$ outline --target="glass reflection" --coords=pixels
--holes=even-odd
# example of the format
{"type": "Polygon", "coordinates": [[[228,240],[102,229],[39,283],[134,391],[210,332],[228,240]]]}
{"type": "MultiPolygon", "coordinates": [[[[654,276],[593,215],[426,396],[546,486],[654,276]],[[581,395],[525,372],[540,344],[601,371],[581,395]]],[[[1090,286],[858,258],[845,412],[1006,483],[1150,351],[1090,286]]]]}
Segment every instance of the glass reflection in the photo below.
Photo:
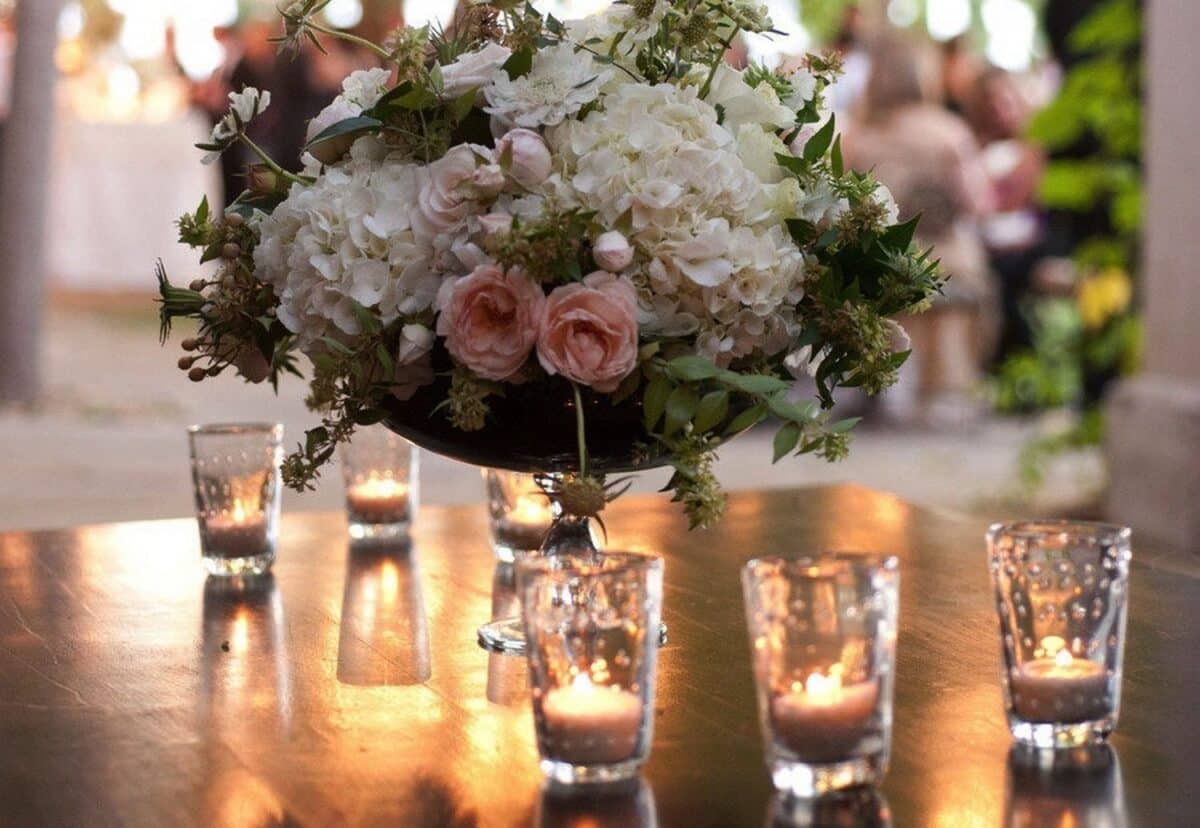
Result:
{"type": "Polygon", "coordinates": [[[430,642],[416,551],[406,542],[386,544],[351,545],[348,555],[339,632],[337,676],[342,683],[359,686],[388,686],[421,684],[431,677],[430,642]]]}
{"type": "Polygon", "coordinates": [[[209,716],[218,726],[227,725],[232,729],[246,730],[272,720],[284,728],[290,723],[291,707],[290,672],[284,639],[282,599],[273,574],[206,579],[203,600],[203,649],[204,669],[203,704],[209,716]]]}
{"type": "Polygon", "coordinates": [[[848,789],[813,799],[801,799],[777,792],[770,801],[765,826],[769,828],[842,828],[887,828],[892,825],[890,810],[886,800],[876,788],[863,786],[848,789]]]}
{"type": "Polygon", "coordinates": [[[1042,826],[1104,828],[1125,828],[1129,824],[1118,754],[1109,745],[1102,745],[1067,751],[1047,751],[1018,746],[1013,747],[1008,756],[1004,826],[1011,828],[1033,828],[1042,826]]]}
{"type": "Polygon", "coordinates": [[[639,777],[626,782],[608,786],[566,787],[550,784],[544,785],[541,790],[534,823],[537,828],[657,828],[658,822],[653,791],[649,783],[639,777]]]}
{"type": "MultiPolygon", "coordinates": [[[[504,653],[488,652],[486,695],[488,701],[497,705],[512,706],[527,704],[529,699],[529,669],[527,660],[523,657],[504,653]]],[[[516,592],[514,567],[511,563],[498,562],[493,574],[491,621],[520,616],[521,606],[516,592]]]]}

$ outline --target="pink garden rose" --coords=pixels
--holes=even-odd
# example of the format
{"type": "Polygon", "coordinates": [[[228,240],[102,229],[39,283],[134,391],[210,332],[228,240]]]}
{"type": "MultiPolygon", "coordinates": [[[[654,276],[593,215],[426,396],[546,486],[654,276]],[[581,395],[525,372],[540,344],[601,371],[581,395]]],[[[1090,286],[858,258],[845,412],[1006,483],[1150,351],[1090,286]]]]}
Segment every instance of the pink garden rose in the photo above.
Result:
{"type": "Polygon", "coordinates": [[[538,340],[539,326],[546,300],[541,288],[518,269],[504,270],[493,262],[477,266],[469,275],[445,284],[439,293],[437,333],[445,338],[448,351],[455,360],[483,378],[499,381],[510,378],[524,363],[538,340]]]}
{"type": "Polygon", "coordinates": [[[535,131],[519,128],[508,132],[496,142],[496,156],[507,169],[514,180],[523,187],[532,188],[542,183],[550,175],[552,168],[552,160],[550,152],[544,140],[535,131]]]}
{"type": "Polygon", "coordinates": [[[598,270],[586,277],[583,282],[558,287],[548,297],[540,336],[537,344],[539,362],[550,375],[558,374],[603,393],[613,392],[636,365],[638,350],[637,306],[635,289],[629,280],[598,270]]]}
{"type": "Polygon", "coordinates": [[[427,177],[419,194],[415,222],[426,237],[433,238],[452,229],[469,215],[475,206],[474,200],[479,194],[475,181],[477,167],[487,164],[491,151],[486,148],[465,144],[460,144],[452,148],[441,158],[429,165],[427,177]]]}

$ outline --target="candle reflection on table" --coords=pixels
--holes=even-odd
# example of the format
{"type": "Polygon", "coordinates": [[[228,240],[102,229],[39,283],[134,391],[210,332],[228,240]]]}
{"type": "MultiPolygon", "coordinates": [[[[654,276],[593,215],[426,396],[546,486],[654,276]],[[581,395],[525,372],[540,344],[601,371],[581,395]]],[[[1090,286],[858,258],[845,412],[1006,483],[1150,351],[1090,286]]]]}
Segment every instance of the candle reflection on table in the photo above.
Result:
{"type": "Polygon", "coordinates": [[[430,642],[416,549],[405,543],[376,544],[351,545],[348,552],[339,630],[337,676],[342,683],[363,686],[409,685],[426,682],[431,676],[430,642]]]}
{"type": "Polygon", "coordinates": [[[547,782],[541,790],[534,825],[538,828],[657,828],[658,822],[653,790],[648,782],[639,777],[625,782],[609,785],[599,785],[592,788],[566,787],[547,782]]]}
{"type": "Polygon", "coordinates": [[[775,793],[769,803],[766,828],[874,828],[889,828],[892,824],[892,816],[886,799],[875,787],[863,786],[844,790],[813,799],[798,798],[785,793],[775,793]]]}
{"type": "Polygon", "coordinates": [[[1086,826],[1090,828],[1125,828],[1129,824],[1119,759],[1116,750],[1107,745],[1089,746],[1071,750],[1044,750],[1018,745],[1010,750],[1007,763],[1004,825],[1008,828],[1037,828],[1041,826],[1086,826]]]}
{"type": "Polygon", "coordinates": [[[288,728],[292,709],[290,667],[286,649],[282,599],[274,576],[267,575],[208,578],[205,583],[203,602],[203,685],[202,708],[206,715],[225,732],[225,738],[235,739],[238,733],[253,734],[260,726],[288,728]]]}

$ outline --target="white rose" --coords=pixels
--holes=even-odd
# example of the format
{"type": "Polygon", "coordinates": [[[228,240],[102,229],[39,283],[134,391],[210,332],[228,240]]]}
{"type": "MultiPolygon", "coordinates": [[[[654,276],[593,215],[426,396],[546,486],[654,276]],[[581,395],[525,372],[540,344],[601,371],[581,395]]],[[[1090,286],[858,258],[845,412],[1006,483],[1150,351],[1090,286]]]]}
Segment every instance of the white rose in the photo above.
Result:
{"type": "Polygon", "coordinates": [[[609,231],[600,235],[593,245],[592,252],[594,260],[599,267],[608,272],[617,273],[623,270],[631,264],[634,254],[633,249],[623,234],[617,231],[609,231]]]}
{"type": "Polygon", "coordinates": [[[481,88],[490,82],[494,73],[502,67],[512,55],[511,50],[494,42],[488,44],[480,50],[462,55],[456,61],[441,68],[443,83],[443,96],[449,98],[457,98],[474,89],[481,88]]]}
{"type": "Polygon", "coordinates": [[[497,141],[496,152],[501,164],[506,167],[514,180],[523,187],[532,188],[542,183],[550,174],[552,167],[552,160],[550,152],[544,140],[534,131],[521,128],[511,130],[497,141]]]}

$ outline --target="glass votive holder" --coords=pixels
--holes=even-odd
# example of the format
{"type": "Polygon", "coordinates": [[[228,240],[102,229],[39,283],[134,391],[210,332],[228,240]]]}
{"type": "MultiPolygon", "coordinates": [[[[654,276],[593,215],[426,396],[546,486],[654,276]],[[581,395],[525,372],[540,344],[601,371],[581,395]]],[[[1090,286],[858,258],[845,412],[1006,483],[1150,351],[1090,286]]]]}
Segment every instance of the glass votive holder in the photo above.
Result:
{"type": "Polygon", "coordinates": [[[540,549],[554,520],[554,509],[548,497],[537,484],[534,475],[486,468],[483,472],[488,500],[490,534],[493,551],[500,562],[511,563],[526,554],[540,549]]]}
{"type": "Polygon", "coordinates": [[[193,480],[203,565],[211,576],[257,575],[267,572],[275,561],[281,498],[281,474],[283,426],[279,424],[249,423],[198,425],[188,428],[193,480]]]}
{"type": "Polygon", "coordinates": [[[355,540],[392,540],[407,536],[418,505],[419,485],[419,450],[402,437],[381,426],[371,426],[357,429],[349,442],[340,449],[346,493],[346,506],[350,537],[355,540]]]}
{"type": "Polygon", "coordinates": [[[548,779],[559,784],[604,783],[633,778],[649,754],[652,737],[659,622],[661,617],[663,564],[660,558],[627,553],[606,553],[602,555],[529,557],[517,563],[518,590],[521,595],[534,717],[541,769],[548,779]]]}
{"type": "Polygon", "coordinates": [[[1070,748],[1103,742],[1116,725],[1118,715],[1131,552],[1131,531],[1125,527],[1096,523],[1061,521],[1035,521],[992,525],[987,534],[990,567],[1000,625],[1003,658],[1002,677],[1005,707],[1010,730],[1016,742],[1041,748],[1070,748]]]}
{"type": "Polygon", "coordinates": [[[776,789],[796,797],[811,798],[854,786],[878,784],[886,771],[890,749],[899,574],[897,559],[841,554],[794,559],[766,558],[749,561],[743,569],[742,581],[767,764],[776,789]]]}

